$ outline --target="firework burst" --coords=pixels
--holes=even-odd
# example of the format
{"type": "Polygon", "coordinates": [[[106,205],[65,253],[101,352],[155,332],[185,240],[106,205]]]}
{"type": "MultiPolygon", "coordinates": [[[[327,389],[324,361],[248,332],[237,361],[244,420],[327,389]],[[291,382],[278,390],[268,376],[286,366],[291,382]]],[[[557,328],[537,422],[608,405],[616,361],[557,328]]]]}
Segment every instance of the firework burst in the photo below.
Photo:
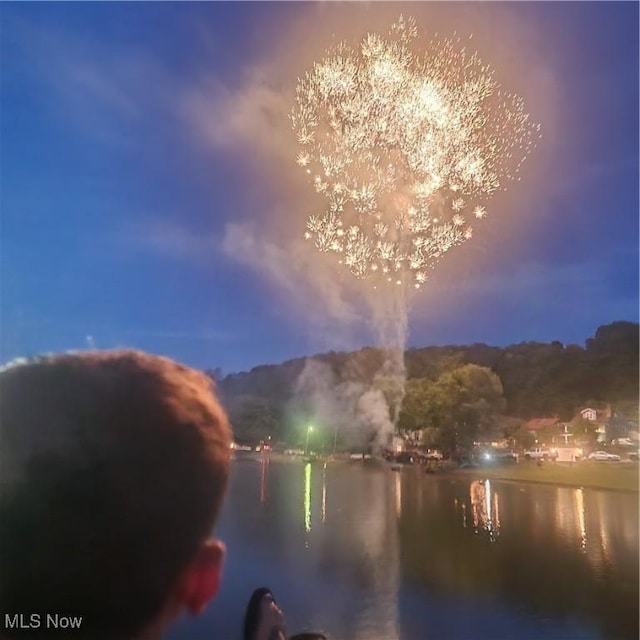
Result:
{"type": "Polygon", "coordinates": [[[433,40],[421,55],[414,52],[417,36],[416,22],[400,17],[386,37],[369,34],[356,47],[343,43],[332,49],[298,82],[291,121],[300,149],[296,162],[309,174],[316,191],[326,198],[326,210],[308,217],[306,236],[322,252],[334,252],[358,279],[380,274],[401,283],[405,281],[419,287],[444,253],[472,237],[472,224],[486,216],[486,201],[516,175],[538,136],[539,126],[531,122],[520,97],[502,92],[490,68],[455,39],[433,40]]]}

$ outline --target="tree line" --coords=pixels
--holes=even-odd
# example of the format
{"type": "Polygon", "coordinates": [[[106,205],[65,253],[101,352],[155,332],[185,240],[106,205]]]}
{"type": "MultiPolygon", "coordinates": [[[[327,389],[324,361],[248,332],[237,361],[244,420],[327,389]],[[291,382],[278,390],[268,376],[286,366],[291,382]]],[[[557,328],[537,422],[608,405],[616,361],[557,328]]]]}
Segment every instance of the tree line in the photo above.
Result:
{"type": "MultiPolygon", "coordinates": [[[[633,421],[638,420],[639,323],[620,321],[599,327],[584,346],[574,344],[527,342],[501,347],[478,345],[409,348],[405,354],[407,381],[397,426],[404,431],[423,430],[423,441],[451,450],[499,426],[506,435],[516,433],[524,421],[533,417],[555,416],[562,421],[571,421],[582,406],[611,404],[618,415],[633,421]]],[[[208,372],[215,378],[229,413],[236,437],[241,441],[255,441],[269,437],[295,445],[302,441],[300,422],[314,417],[304,413],[296,393],[296,382],[304,370],[306,358],[299,358],[277,365],[263,365],[246,372],[223,376],[219,370],[208,372]]],[[[374,386],[380,382],[376,375],[384,365],[386,354],[382,349],[366,347],[354,352],[330,352],[311,356],[318,362],[324,363],[336,384],[355,383],[374,386]]]]}

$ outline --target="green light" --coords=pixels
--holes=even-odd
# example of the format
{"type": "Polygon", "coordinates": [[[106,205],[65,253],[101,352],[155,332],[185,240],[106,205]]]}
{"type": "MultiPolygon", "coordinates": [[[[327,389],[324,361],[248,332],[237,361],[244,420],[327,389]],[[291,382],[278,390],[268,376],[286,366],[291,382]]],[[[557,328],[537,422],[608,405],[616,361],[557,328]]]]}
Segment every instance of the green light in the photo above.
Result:
{"type": "Polygon", "coordinates": [[[314,430],[313,426],[309,425],[307,428],[305,444],[305,450],[304,452],[306,456],[308,452],[309,434],[314,430]]]}

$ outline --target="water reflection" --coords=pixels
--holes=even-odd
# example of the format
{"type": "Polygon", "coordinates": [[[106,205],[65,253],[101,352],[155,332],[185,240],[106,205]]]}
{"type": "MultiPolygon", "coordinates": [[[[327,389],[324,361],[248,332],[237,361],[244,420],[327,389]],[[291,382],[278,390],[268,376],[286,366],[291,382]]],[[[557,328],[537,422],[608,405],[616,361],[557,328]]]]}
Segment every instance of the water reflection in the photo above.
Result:
{"type": "Polygon", "coordinates": [[[566,488],[521,486],[482,479],[469,482],[469,502],[453,496],[453,503],[463,529],[468,526],[467,512],[470,508],[474,533],[486,532],[490,541],[496,542],[503,527],[501,520],[501,509],[506,508],[505,517],[509,527],[519,533],[526,522],[528,529],[527,535],[537,544],[551,543],[568,551],[579,551],[596,572],[601,572],[613,563],[621,562],[630,554],[637,556],[638,533],[637,504],[631,509],[621,506],[632,499],[630,495],[586,490],[582,488],[566,488]],[[506,492],[508,499],[505,505],[501,495],[506,492]]]}
{"type": "MultiPolygon", "coordinates": [[[[492,491],[491,483],[489,479],[481,480],[472,481],[470,485],[470,498],[473,517],[474,529],[477,533],[481,530],[488,532],[490,541],[495,541],[500,531],[499,499],[497,491],[492,491]]],[[[466,510],[463,514],[463,526],[466,526],[466,510]]]]}
{"type": "Polygon", "coordinates": [[[327,466],[325,462],[323,465],[322,484],[322,523],[324,524],[326,520],[326,468],[327,466]]]}
{"type": "Polygon", "coordinates": [[[311,530],[311,462],[306,462],[304,470],[304,476],[305,480],[304,489],[304,516],[305,530],[309,533],[311,530]]]}
{"type": "MultiPolygon", "coordinates": [[[[361,466],[334,468],[320,463],[309,462],[300,464],[279,465],[277,476],[272,471],[267,477],[269,482],[267,512],[272,509],[281,514],[292,497],[302,503],[303,518],[301,524],[303,546],[301,550],[294,528],[283,526],[279,533],[270,531],[274,521],[265,521],[262,526],[240,531],[240,537],[254,536],[258,531],[270,537],[268,554],[278,558],[278,573],[293,573],[294,584],[304,584],[308,587],[289,595],[289,607],[292,599],[308,597],[307,601],[293,605],[294,618],[291,622],[294,628],[314,628],[332,632],[336,638],[349,638],[355,640],[400,640],[398,605],[398,594],[400,578],[396,519],[401,515],[397,510],[402,490],[400,474],[392,483],[390,477],[378,470],[367,470],[361,466]],[[299,612],[313,614],[310,619],[296,622],[295,615],[299,612]],[[320,607],[315,606],[318,591],[325,588],[320,607]],[[323,527],[317,526],[320,513],[323,527]]],[[[266,549],[265,541],[258,536],[251,544],[266,549]]],[[[237,476],[231,491],[238,492],[237,476]]]]}
{"type": "Polygon", "coordinates": [[[556,535],[565,541],[572,548],[579,549],[593,569],[600,573],[612,565],[622,561],[628,552],[638,545],[638,520],[634,519],[628,509],[621,506],[620,501],[614,498],[617,494],[609,494],[605,492],[587,491],[581,488],[575,489],[556,489],[554,524],[556,535]]]}
{"type": "MultiPolygon", "coordinates": [[[[219,535],[227,542],[229,556],[222,596],[207,615],[221,637],[237,637],[244,606],[253,586],[267,583],[287,610],[291,630],[322,629],[335,639],[372,640],[412,640],[429,637],[468,638],[638,638],[638,495],[500,482],[463,481],[454,476],[434,477],[408,470],[398,472],[355,465],[287,464],[257,460],[236,465],[219,535]]],[[[189,634],[182,628],[175,638],[194,640],[209,636],[205,632],[189,634]]]]}
{"type": "Polygon", "coordinates": [[[267,481],[268,469],[270,462],[270,456],[262,454],[261,459],[260,487],[260,503],[263,504],[266,502],[267,496],[267,481]]]}
{"type": "Polygon", "coordinates": [[[488,598],[510,603],[544,619],[579,619],[591,621],[604,638],[638,637],[638,495],[539,485],[524,485],[479,479],[467,483],[432,479],[433,491],[424,491],[424,508],[432,517],[422,515],[417,511],[403,510],[401,537],[404,575],[433,593],[457,593],[481,602],[488,598]],[[443,497],[449,494],[448,511],[443,504],[443,497]]]}
{"type": "Polygon", "coordinates": [[[577,525],[579,535],[581,551],[586,551],[587,538],[586,533],[584,498],[584,493],[582,488],[575,489],[573,494],[577,525]]]}
{"type": "MultiPolygon", "coordinates": [[[[533,540],[542,543],[552,538],[554,547],[560,546],[569,551],[579,551],[597,573],[602,573],[613,561],[621,562],[638,545],[638,520],[625,509],[619,508],[620,494],[597,491],[586,491],[582,488],[520,487],[502,484],[502,492],[507,486],[510,496],[508,521],[519,532],[524,522],[527,522],[533,540]],[[528,508],[525,514],[524,504],[528,508]]],[[[496,488],[496,482],[486,480],[473,480],[469,485],[469,500],[475,533],[485,531],[492,542],[496,542],[501,530],[500,510],[501,506],[500,493],[496,488]]],[[[453,501],[463,527],[467,527],[467,504],[456,497],[453,501]]],[[[622,501],[630,497],[622,495],[622,501]]]]}

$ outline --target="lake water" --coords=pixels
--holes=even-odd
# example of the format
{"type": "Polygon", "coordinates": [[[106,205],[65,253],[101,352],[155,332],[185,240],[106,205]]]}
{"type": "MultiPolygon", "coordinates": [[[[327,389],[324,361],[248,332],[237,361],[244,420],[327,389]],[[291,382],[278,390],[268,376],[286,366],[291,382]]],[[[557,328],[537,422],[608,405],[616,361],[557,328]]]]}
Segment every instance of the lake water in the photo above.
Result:
{"type": "Polygon", "coordinates": [[[244,607],[254,587],[269,585],[287,616],[289,633],[320,629],[333,640],[514,639],[638,639],[639,496],[635,494],[513,483],[423,474],[413,467],[397,472],[356,462],[330,465],[247,459],[234,462],[230,494],[217,534],[229,547],[222,593],[201,618],[178,621],[169,640],[235,640],[240,637],[244,607]]]}

